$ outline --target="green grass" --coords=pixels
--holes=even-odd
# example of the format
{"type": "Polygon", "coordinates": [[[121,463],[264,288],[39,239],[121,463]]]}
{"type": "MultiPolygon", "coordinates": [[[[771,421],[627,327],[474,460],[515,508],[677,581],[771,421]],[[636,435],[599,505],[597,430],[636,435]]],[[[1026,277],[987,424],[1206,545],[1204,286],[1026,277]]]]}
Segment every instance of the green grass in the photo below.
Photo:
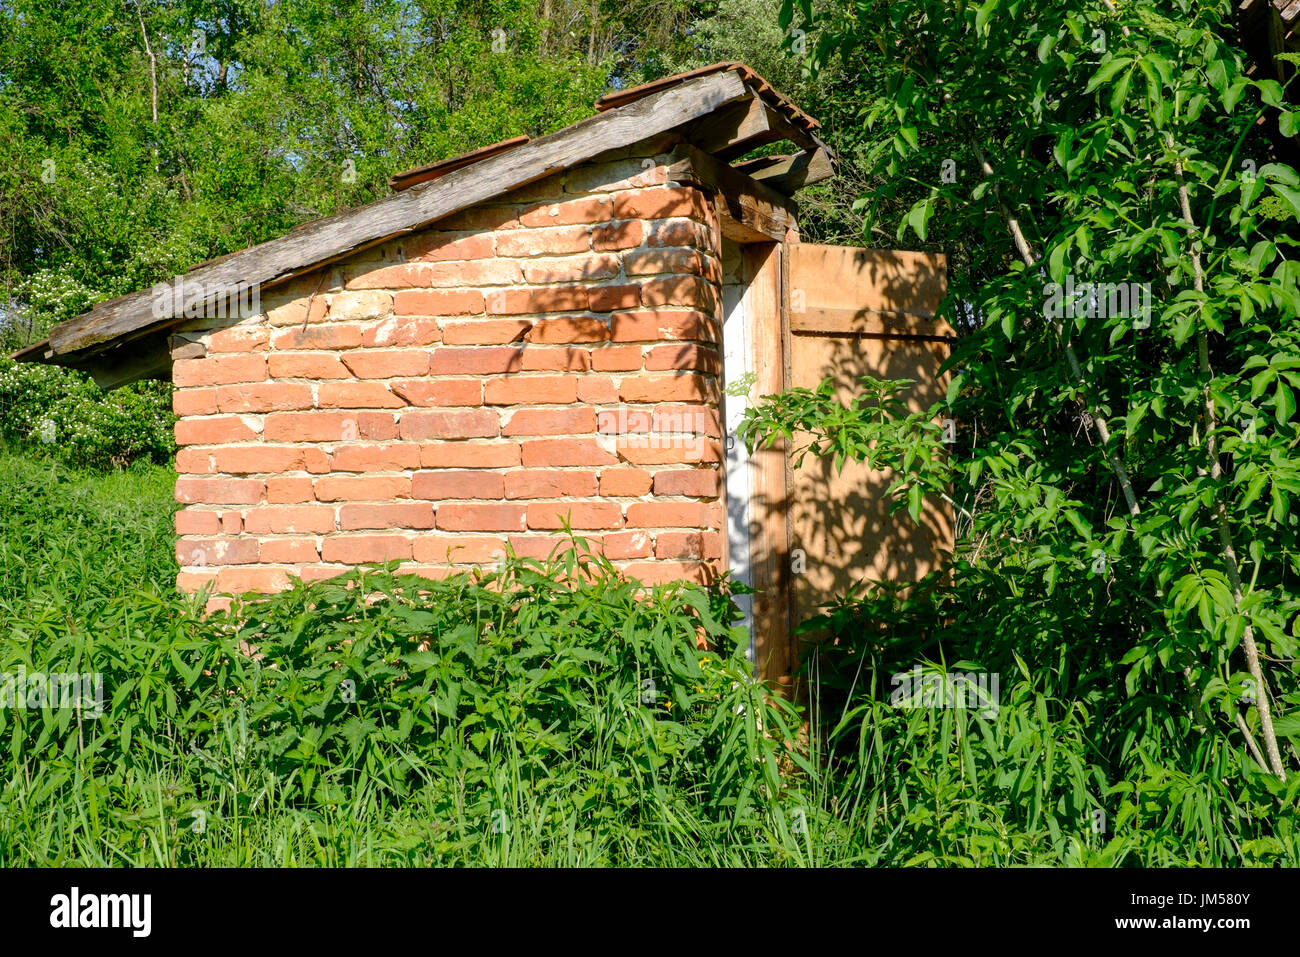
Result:
{"type": "Polygon", "coordinates": [[[851,661],[857,681],[851,694],[829,672],[810,740],[794,748],[800,717],[747,678],[732,606],[724,589],[660,588],[647,598],[590,563],[582,577],[580,548],[548,564],[512,561],[497,580],[462,576],[439,584],[369,569],[362,588],[322,583],[208,619],[200,602],[174,592],[172,472],[158,466],[96,476],[19,455],[0,455],[0,671],[95,671],[105,675],[105,714],[79,718],[74,710],[0,709],[0,862],[15,865],[330,866],[377,865],[671,866],[892,865],[1216,865],[1298,863],[1293,798],[1244,769],[1240,754],[1213,735],[1141,739],[1116,759],[1117,726],[1105,705],[1062,695],[1055,674],[1005,674],[999,713],[890,706],[885,664],[858,667],[878,651],[851,661]],[[712,651],[696,651],[699,627],[711,635],[712,651]],[[1107,822],[1099,834],[1090,825],[1099,809],[1107,822]]]}

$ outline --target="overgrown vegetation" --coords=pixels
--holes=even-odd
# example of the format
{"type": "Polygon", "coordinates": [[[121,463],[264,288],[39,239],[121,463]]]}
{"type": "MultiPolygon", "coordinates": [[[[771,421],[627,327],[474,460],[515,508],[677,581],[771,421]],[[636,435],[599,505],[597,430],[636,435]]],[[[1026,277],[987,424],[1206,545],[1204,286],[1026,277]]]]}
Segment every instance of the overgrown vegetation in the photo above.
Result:
{"type": "MultiPolygon", "coordinates": [[[[888,635],[870,660],[819,658],[826,672],[816,714],[832,731],[798,745],[798,716],[749,678],[726,593],[692,587],[659,588],[644,602],[629,584],[581,569],[578,550],[549,563],[507,562],[498,578],[458,576],[440,584],[370,569],[351,582],[322,583],[204,620],[201,600],[174,592],[170,469],[144,467],[103,477],[7,455],[0,464],[0,674],[102,673],[103,715],[67,709],[0,708],[5,751],[0,770],[0,859],[3,863],[240,865],[465,864],[785,865],[1300,863],[1300,842],[1259,776],[1237,776],[1231,750],[1204,736],[1187,745],[1187,765],[1164,764],[1172,734],[1138,742],[1126,777],[1112,775],[1103,677],[1086,699],[1052,675],[1033,674],[1011,659],[996,711],[895,707],[861,686],[916,651],[911,635],[888,635]],[[1097,807],[1112,809],[1107,834],[1092,832],[1097,807]]],[[[880,605],[878,620],[911,620],[880,605]]]]}

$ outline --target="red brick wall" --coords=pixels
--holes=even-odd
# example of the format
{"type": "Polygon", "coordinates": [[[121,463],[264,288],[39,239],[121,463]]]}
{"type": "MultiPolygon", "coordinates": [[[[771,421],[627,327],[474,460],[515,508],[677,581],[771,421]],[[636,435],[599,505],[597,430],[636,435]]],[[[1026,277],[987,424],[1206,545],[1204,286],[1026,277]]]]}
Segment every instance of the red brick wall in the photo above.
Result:
{"type": "Polygon", "coordinates": [[[262,314],[237,322],[194,319],[179,330],[184,343],[174,364],[177,459],[179,585],[192,591],[215,577],[217,591],[276,590],[296,574],[311,580],[335,575],[358,563],[398,559],[409,569],[434,577],[500,557],[507,543],[521,556],[545,557],[555,545],[563,517],[625,571],[646,581],[703,578],[722,556],[719,397],[719,232],[714,210],[695,188],[666,182],[665,158],[626,156],[569,171],[264,293],[262,314]]]}

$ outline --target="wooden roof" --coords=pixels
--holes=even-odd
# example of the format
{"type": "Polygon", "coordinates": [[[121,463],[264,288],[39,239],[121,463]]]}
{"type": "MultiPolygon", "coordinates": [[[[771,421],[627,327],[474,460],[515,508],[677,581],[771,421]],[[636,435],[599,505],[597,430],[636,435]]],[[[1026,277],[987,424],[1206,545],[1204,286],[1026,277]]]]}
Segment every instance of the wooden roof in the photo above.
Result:
{"type": "MultiPolygon", "coordinates": [[[[284,236],[199,264],[181,277],[185,286],[217,291],[255,284],[264,289],[388,239],[420,229],[440,219],[596,157],[673,130],[720,159],[741,155],[759,145],[788,138],[802,150],[793,156],[779,157],[748,173],[765,191],[785,194],[830,175],[830,153],[818,137],[816,121],[802,113],[743,64],[722,63],[602,97],[596,104],[598,114],[537,140],[520,137],[396,175],[390,182],[395,192],[363,206],[300,225],[284,236]]],[[[124,344],[145,337],[156,343],[159,332],[184,320],[174,308],[158,314],[154,290],[145,289],[102,302],[83,314],[54,327],[46,340],[16,353],[14,358],[85,366],[110,349],[120,363],[124,344]]]]}

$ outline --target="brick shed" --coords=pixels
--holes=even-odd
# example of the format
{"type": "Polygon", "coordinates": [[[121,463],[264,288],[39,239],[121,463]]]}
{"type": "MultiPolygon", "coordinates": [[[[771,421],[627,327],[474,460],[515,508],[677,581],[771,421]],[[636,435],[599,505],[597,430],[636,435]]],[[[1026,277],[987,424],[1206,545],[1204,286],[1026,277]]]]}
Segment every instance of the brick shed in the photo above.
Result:
{"type": "Polygon", "coordinates": [[[175,387],[179,587],[231,593],[280,590],[294,577],[322,580],[362,563],[392,560],[434,578],[497,560],[505,551],[542,558],[555,549],[566,521],[628,574],[650,583],[731,573],[755,587],[752,652],[763,673],[780,678],[793,663],[789,626],[856,577],[911,577],[928,570],[952,534],[946,516],[928,514],[921,532],[889,515],[881,494],[888,477],[812,463],[795,470],[780,448],[748,456],[733,436],[751,398],[832,377],[847,395],[862,374],[916,379],[917,408],[942,394],[938,368],[951,332],[934,314],[945,287],[943,257],[800,244],[793,193],[833,172],[817,124],[742,64],[725,63],[602,98],[595,116],[539,140],[522,137],[393,177],[391,195],[198,267],[171,282],[106,302],[59,327],[19,357],[86,368],[107,388],[145,376],[171,378],[175,387]],[[756,148],[781,141],[793,151],[745,160],[756,148]]]}

